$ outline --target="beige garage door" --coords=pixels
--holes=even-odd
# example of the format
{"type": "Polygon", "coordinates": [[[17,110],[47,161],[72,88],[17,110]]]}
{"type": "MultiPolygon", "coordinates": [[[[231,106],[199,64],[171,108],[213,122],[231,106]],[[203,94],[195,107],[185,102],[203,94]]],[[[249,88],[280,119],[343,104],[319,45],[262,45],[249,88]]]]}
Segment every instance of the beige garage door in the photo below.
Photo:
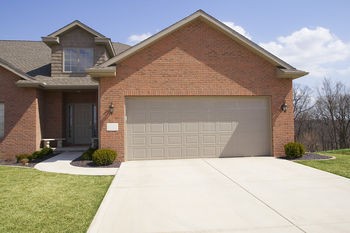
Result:
{"type": "Polygon", "coordinates": [[[271,131],[269,98],[265,97],[134,97],[126,99],[126,146],[127,160],[166,159],[244,156],[271,155],[271,131]]]}

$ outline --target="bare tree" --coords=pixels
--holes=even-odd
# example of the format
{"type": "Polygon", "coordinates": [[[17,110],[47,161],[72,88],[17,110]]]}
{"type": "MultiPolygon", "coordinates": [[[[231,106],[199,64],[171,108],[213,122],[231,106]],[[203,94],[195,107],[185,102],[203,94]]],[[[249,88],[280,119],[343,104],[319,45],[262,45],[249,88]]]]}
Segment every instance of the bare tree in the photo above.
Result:
{"type": "Polygon", "coordinates": [[[322,141],[323,149],[334,149],[345,148],[349,146],[349,138],[348,140],[350,125],[350,98],[346,88],[344,84],[340,82],[336,83],[331,82],[329,79],[324,79],[323,83],[322,88],[318,90],[318,95],[316,103],[316,116],[323,125],[317,129],[322,131],[322,141]],[[326,135],[324,131],[328,131],[326,135]]]}
{"type": "Polygon", "coordinates": [[[293,88],[293,98],[294,110],[295,132],[295,141],[300,141],[302,140],[302,136],[305,132],[304,128],[309,122],[310,124],[310,111],[313,107],[312,98],[312,90],[307,86],[303,86],[296,84],[293,88]]]}

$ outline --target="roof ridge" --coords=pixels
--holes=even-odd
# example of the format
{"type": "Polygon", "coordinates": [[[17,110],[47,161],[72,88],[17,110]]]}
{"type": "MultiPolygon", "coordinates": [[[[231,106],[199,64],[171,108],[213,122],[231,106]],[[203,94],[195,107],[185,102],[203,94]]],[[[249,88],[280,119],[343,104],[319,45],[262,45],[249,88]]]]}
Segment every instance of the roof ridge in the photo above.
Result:
{"type": "Polygon", "coordinates": [[[32,40],[19,40],[15,39],[17,40],[4,39],[0,39],[0,41],[13,42],[43,42],[39,40],[36,41],[32,40]]]}
{"type": "MultiPolygon", "coordinates": [[[[43,41],[39,40],[28,40],[22,39],[24,40],[19,39],[21,40],[13,39],[15,40],[7,39],[0,39],[0,42],[33,42],[44,43],[43,41]]],[[[132,46],[130,45],[122,42],[116,41],[110,41],[115,44],[120,44],[128,46],[132,46]]]]}

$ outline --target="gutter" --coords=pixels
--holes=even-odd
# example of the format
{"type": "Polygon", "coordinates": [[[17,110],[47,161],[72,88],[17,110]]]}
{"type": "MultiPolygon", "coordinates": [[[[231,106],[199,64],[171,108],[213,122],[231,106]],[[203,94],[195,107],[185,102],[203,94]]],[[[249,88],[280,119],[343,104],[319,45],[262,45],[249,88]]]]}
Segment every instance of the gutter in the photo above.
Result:
{"type": "Polygon", "coordinates": [[[93,78],[111,77],[116,77],[116,67],[114,66],[110,66],[112,67],[96,67],[88,69],[87,68],[87,73],[93,78]]]}
{"type": "Polygon", "coordinates": [[[296,79],[304,76],[310,73],[308,72],[299,70],[295,69],[296,70],[287,69],[277,68],[277,76],[278,78],[289,79],[296,79]]]}

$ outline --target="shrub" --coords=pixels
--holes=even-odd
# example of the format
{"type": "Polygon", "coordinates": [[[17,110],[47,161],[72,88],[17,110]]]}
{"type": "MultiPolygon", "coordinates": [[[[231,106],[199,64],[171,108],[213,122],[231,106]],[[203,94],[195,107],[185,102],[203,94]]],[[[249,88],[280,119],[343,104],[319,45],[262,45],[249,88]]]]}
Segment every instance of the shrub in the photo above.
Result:
{"type": "Polygon", "coordinates": [[[34,160],[38,158],[41,158],[42,157],[41,152],[42,151],[36,151],[34,152],[33,152],[31,156],[32,158],[32,160],[34,160]]]}
{"type": "Polygon", "coordinates": [[[40,152],[41,153],[43,157],[52,153],[53,153],[53,149],[49,147],[47,147],[43,148],[40,152]]]}
{"type": "Polygon", "coordinates": [[[92,160],[92,157],[93,153],[97,150],[93,148],[90,148],[84,152],[81,157],[83,160],[92,160]]]}
{"type": "Polygon", "coordinates": [[[93,163],[94,163],[98,166],[102,166],[112,164],[116,158],[117,157],[117,153],[113,150],[109,149],[98,149],[93,153],[92,158],[93,163]]]}
{"type": "Polygon", "coordinates": [[[21,160],[26,159],[31,160],[31,155],[29,154],[18,154],[17,156],[16,154],[17,163],[21,162],[21,160]]]}
{"type": "Polygon", "coordinates": [[[53,153],[53,149],[51,148],[43,148],[39,151],[37,151],[33,152],[31,156],[31,160],[38,159],[40,159],[52,153],[53,153]]]}
{"type": "Polygon", "coordinates": [[[28,158],[24,158],[19,161],[24,165],[27,165],[29,161],[29,159],[28,158]]]}
{"type": "Polygon", "coordinates": [[[300,143],[295,142],[291,142],[287,144],[284,147],[285,152],[287,160],[288,159],[295,159],[300,157],[305,153],[305,149],[303,145],[300,143]]]}

